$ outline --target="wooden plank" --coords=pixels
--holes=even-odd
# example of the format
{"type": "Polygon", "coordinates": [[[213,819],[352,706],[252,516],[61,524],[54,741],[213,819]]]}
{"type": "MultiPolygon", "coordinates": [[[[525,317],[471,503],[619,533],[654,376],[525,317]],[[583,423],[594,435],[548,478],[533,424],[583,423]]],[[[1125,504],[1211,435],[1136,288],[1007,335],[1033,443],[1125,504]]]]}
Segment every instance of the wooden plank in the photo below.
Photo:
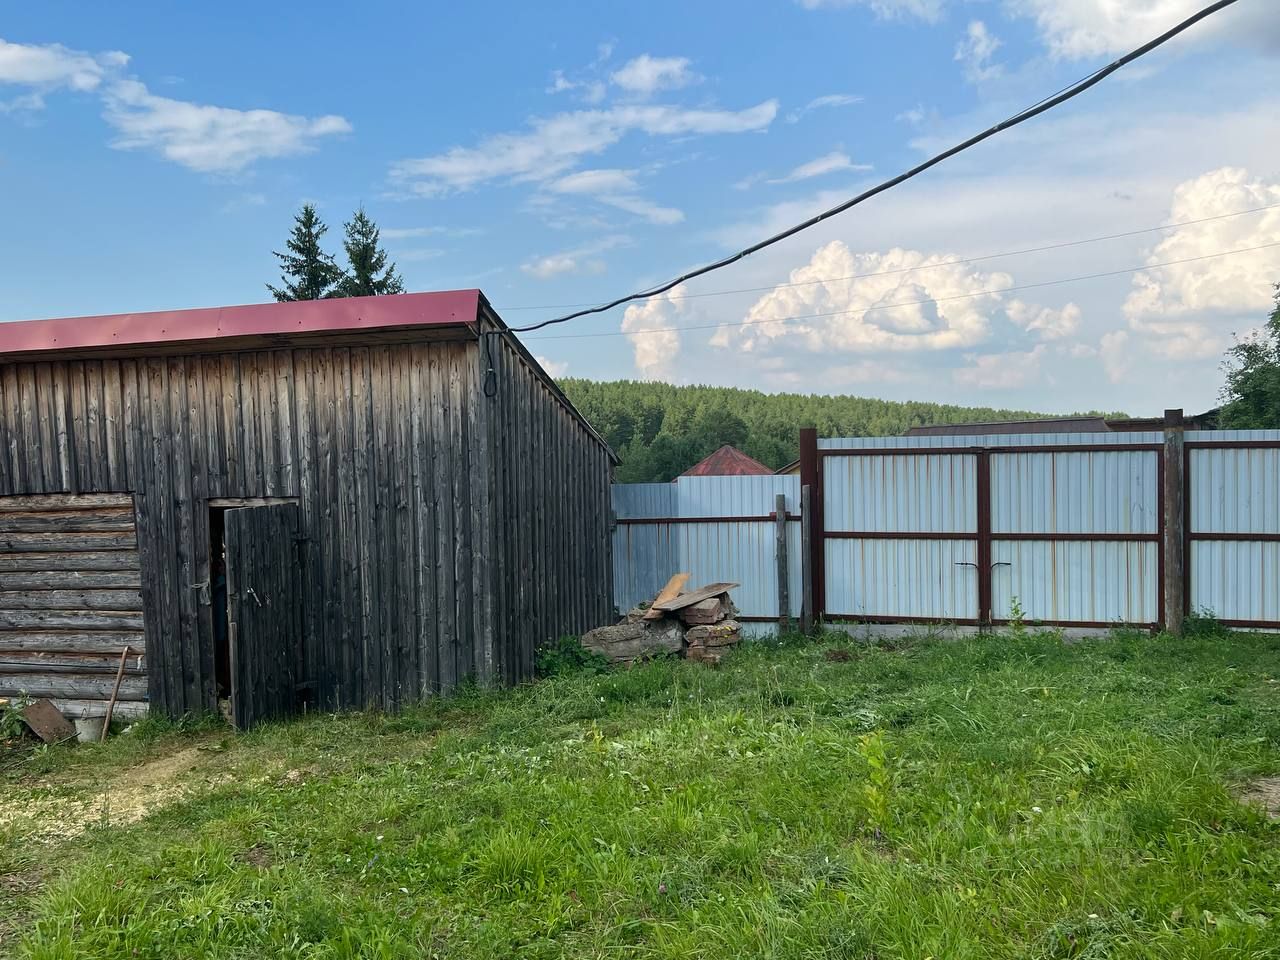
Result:
{"type": "Polygon", "coordinates": [[[137,570],[115,571],[88,571],[74,570],[52,571],[38,571],[18,573],[0,572],[0,592],[23,590],[80,590],[97,588],[120,589],[131,589],[137,592],[141,590],[141,577],[137,570]]]}
{"type": "Polygon", "coordinates": [[[137,550],[121,550],[106,552],[75,552],[45,553],[36,551],[19,553],[0,553],[0,573],[63,571],[111,571],[125,573],[136,573],[139,569],[139,558],[137,550]]]}
{"type": "MultiPolygon", "coordinates": [[[[114,675],[91,675],[31,674],[11,675],[0,672],[0,697],[39,697],[89,699],[106,699],[110,697],[115,680],[114,675]]],[[[125,676],[121,684],[118,699],[134,701],[146,700],[147,680],[141,676],[125,676]]]]}
{"type": "Polygon", "coordinates": [[[99,511],[104,513],[124,509],[133,512],[133,493],[55,493],[51,494],[29,494],[22,497],[0,497],[0,521],[9,513],[29,513],[45,511],[99,511]]]}
{"type": "Polygon", "coordinates": [[[85,420],[83,432],[82,457],[87,460],[91,489],[98,490],[105,489],[108,485],[104,414],[103,401],[102,361],[98,360],[84,360],[86,397],[85,420]]]}
{"type": "Polygon", "coordinates": [[[196,576],[196,551],[194,476],[196,469],[192,459],[191,402],[188,391],[188,361],[181,356],[168,360],[167,376],[169,389],[167,442],[163,444],[169,454],[173,522],[163,539],[171,553],[169,586],[177,630],[168,640],[180,648],[182,664],[182,691],[184,711],[197,712],[215,708],[212,677],[206,685],[202,669],[203,656],[199,644],[197,617],[198,582],[202,579],[196,576]]]}
{"type": "Polygon", "coordinates": [[[105,655],[113,659],[126,645],[140,654],[145,654],[146,647],[144,634],[140,631],[132,632],[39,632],[24,630],[20,632],[0,632],[0,657],[10,654],[42,653],[52,655],[67,653],[85,656],[105,655]]]}
{"type": "Polygon", "coordinates": [[[57,464],[59,489],[70,491],[77,489],[74,474],[74,462],[76,458],[72,449],[73,439],[69,429],[70,411],[70,385],[69,364],[64,360],[58,360],[51,363],[52,383],[52,394],[51,398],[55,457],[57,464]]]}
{"type": "Polygon", "coordinates": [[[58,460],[58,448],[54,418],[54,395],[51,366],[47,363],[34,364],[36,406],[27,410],[28,419],[36,421],[43,481],[41,489],[47,491],[61,490],[61,472],[58,460]]]}
{"type": "Polygon", "coordinates": [[[0,534],[12,533],[79,532],[132,532],[134,528],[132,504],[123,508],[104,508],[96,510],[50,510],[38,512],[0,512],[0,534]]]}
{"type": "Polygon", "coordinates": [[[339,595],[333,613],[337,628],[335,675],[341,706],[356,706],[364,702],[364,684],[361,621],[361,585],[357,546],[358,537],[353,428],[353,363],[350,349],[342,348],[333,350],[335,374],[336,408],[335,444],[338,467],[337,491],[340,505],[339,528],[333,544],[339,553],[341,571],[339,595]]]}
{"type": "MultiPolygon", "coordinates": [[[[107,700],[89,699],[52,698],[50,702],[67,718],[85,718],[106,716],[107,700]]],[[[117,701],[113,711],[113,719],[141,719],[148,714],[149,704],[145,701],[117,701]]]]}
{"type": "Polygon", "coordinates": [[[439,690],[439,659],[436,633],[440,614],[436,590],[436,527],[439,521],[433,497],[433,455],[434,445],[429,408],[432,392],[432,377],[430,369],[430,356],[435,348],[423,345],[413,348],[411,378],[411,427],[417,471],[413,478],[414,521],[417,537],[417,556],[415,566],[415,590],[418,600],[417,636],[419,671],[419,697],[425,697],[439,690]]]}
{"type": "MultiPolygon", "coordinates": [[[[121,654],[117,653],[103,657],[86,657],[71,655],[56,656],[40,654],[28,654],[24,656],[11,652],[0,657],[0,675],[18,676],[26,674],[71,675],[91,675],[98,674],[115,676],[119,669],[121,654]]],[[[125,659],[124,675],[145,677],[144,658],[131,656],[125,659]]]]}
{"type": "Polygon", "coordinates": [[[664,602],[661,606],[655,603],[654,608],[668,612],[680,609],[727,592],[741,585],[737,583],[714,583],[664,602]]]}
{"type": "Polygon", "coordinates": [[[134,589],[65,590],[25,590],[0,592],[0,611],[43,610],[58,610],[143,611],[140,590],[134,589]]]}
{"type": "Polygon", "coordinates": [[[452,501],[454,512],[454,570],[456,597],[455,607],[457,620],[455,657],[458,681],[474,674],[474,610],[471,576],[474,532],[470,523],[470,498],[475,481],[470,472],[471,467],[466,409],[468,402],[467,379],[471,366],[466,346],[451,346],[449,367],[450,401],[450,435],[455,457],[452,474],[452,501]]]}
{"type": "Polygon", "coordinates": [[[134,533],[94,532],[50,533],[0,534],[0,552],[24,553],[29,552],[75,552],[134,551],[138,545],[134,533]]]}
{"type": "Polygon", "coordinates": [[[106,465],[107,487],[111,489],[129,489],[128,466],[124,442],[125,427],[124,422],[123,382],[120,361],[113,359],[103,361],[101,371],[103,382],[103,414],[106,448],[106,465]]]}
{"type": "Polygon", "coordinates": [[[314,383],[311,351],[300,350],[289,353],[292,368],[294,443],[293,447],[294,469],[299,496],[299,536],[300,602],[302,606],[301,640],[295,672],[300,682],[307,679],[307,667],[318,658],[317,645],[321,636],[319,623],[324,591],[319,577],[318,542],[308,535],[320,528],[319,520],[323,507],[318,498],[319,485],[313,403],[314,383]]]}
{"type": "Polygon", "coordinates": [[[3,387],[4,415],[6,449],[0,453],[6,456],[8,463],[6,493],[23,494],[27,492],[28,459],[25,447],[25,436],[22,427],[24,419],[17,364],[0,365],[0,383],[3,387]]]}
{"type": "Polygon", "coordinates": [[[660,605],[676,599],[691,577],[691,573],[685,572],[674,574],[660,591],[650,608],[643,614],[643,619],[650,620],[662,619],[663,614],[662,610],[656,608],[660,605]]]}
{"type": "Polygon", "coordinates": [[[433,441],[433,484],[432,499],[436,520],[435,574],[438,603],[437,624],[437,649],[440,692],[447,694],[454,690],[458,679],[456,657],[457,610],[455,600],[454,558],[455,538],[454,518],[451,502],[451,480],[454,467],[449,408],[450,400],[448,346],[441,345],[430,352],[432,389],[430,405],[433,441]]]}
{"type": "Polygon", "coordinates": [[[75,736],[76,732],[74,725],[66,719],[53,703],[46,699],[40,699],[26,706],[22,711],[23,719],[31,730],[45,743],[59,743],[75,736]]]}

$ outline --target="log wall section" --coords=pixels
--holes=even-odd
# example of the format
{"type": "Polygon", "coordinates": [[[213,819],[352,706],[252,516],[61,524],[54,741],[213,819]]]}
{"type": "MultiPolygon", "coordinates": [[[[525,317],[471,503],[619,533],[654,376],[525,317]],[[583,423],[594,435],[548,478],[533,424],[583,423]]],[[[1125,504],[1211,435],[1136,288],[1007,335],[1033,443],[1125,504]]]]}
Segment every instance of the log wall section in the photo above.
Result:
{"type": "Polygon", "coordinates": [[[133,498],[128,494],[71,495],[0,496],[0,698],[48,697],[70,717],[104,715],[123,653],[128,650],[118,695],[117,713],[121,718],[146,712],[147,681],[141,586],[133,498]]]}

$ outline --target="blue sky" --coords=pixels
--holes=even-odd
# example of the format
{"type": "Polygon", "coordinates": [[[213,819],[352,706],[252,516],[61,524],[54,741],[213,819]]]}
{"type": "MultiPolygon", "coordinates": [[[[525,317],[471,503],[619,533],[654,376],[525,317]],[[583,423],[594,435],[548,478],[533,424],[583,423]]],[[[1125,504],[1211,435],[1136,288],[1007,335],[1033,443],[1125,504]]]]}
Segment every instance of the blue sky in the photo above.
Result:
{"type": "MultiPolygon", "coordinates": [[[[480,286],[512,325],[554,316],[552,305],[587,303],[652,284],[807,216],[1054,91],[1189,14],[1201,0],[772,0],[755,4],[419,4],[311,5],[43,3],[8,7],[0,38],[0,321],[262,301],[296,207],[315,201],[338,250],[342,222],[361,203],[376,221],[411,290],[480,286]]],[[[1280,136],[1280,16],[1271,0],[1246,0],[1083,97],[841,217],[668,296],[525,339],[553,372],[1061,410],[1096,407],[1151,414],[1172,405],[1198,410],[1214,403],[1223,348],[1266,316],[1280,263],[1280,136]],[[1134,236],[1008,257],[987,255],[1170,225],[1134,236]],[[1059,284],[1060,280],[1138,267],[1144,270],[1059,284]]]]}

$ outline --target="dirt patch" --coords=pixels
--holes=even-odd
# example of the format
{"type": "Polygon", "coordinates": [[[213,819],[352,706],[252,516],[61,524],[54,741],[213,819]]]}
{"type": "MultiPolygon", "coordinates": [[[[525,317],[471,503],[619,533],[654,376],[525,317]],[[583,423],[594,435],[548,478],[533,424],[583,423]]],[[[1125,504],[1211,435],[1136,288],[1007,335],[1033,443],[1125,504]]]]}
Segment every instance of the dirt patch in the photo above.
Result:
{"type": "Polygon", "coordinates": [[[124,771],[106,788],[88,796],[45,797],[13,796],[0,801],[0,828],[15,824],[30,839],[47,842],[77,837],[92,825],[122,826],[134,823],[215,781],[198,775],[195,769],[202,758],[201,746],[195,746],[124,771]]]}
{"type": "Polygon", "coordinates": [[[1238,795],[1241,802],[1250,806],[1259,806],[1263,808],[1267,816],[1272,819],[1280,819],[1280,776],[1259,779],[1247,785],[1238,795]]]}
{"type": "Polygon", "coordinates": [[[259,844],[237,855],[238,860],[264,871],[269,869],[275,860],[270,849],[263,845],[259,844]]]}
{"type": "Polygon", "coordinates": [[[831,662],[848,662],[852,660],[853,656],[848,650],[840,648],[833,648],[825,651],[823,656],[826,661],[831,662]]]}

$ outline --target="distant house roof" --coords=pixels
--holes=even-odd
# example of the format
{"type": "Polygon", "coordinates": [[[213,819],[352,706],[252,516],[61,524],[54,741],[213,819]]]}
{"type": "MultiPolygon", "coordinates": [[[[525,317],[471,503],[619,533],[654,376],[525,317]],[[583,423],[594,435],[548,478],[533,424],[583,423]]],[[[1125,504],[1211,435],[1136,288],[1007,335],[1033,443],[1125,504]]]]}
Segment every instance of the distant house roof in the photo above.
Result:
{"type": "Polygon", "coordinates": [[[685,472],[681,476],[691,477],[696,476],[745,476],[772,475],[773,471],[763,464],[730,445],[724,445],[685,472]]]}

